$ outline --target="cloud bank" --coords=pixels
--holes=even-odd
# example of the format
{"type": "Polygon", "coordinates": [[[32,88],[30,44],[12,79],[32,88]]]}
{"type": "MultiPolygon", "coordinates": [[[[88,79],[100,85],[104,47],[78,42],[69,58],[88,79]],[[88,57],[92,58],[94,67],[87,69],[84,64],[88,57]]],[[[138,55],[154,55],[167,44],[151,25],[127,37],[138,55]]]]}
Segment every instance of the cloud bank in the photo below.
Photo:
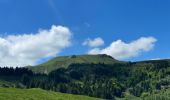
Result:
{"type": "Polygon", "coordinates": [[[72,35],[70,31],[67,27],[61,26],[57,26],[53,25],[50,30],[40,30],[38,33],[32,34],[13,35],[9,35],[5,37],[0,37],[0,66],[19,66],[34,65],[38,59],[45,57],[51,57],[55,56],[63,49],[70,46],[71,44],[71,35],[72,35]]]}
{"type": "Polygon", "coordinates": [[[157,40],[153,37],[142,37],[138,39],[129,43],[126,43],[121,40],[114,41],[107,47],[102,49],[100,48],[94,48],[92,49],[87,53],[92,54],[106,54],[110,55],[115,58],[120,60],[125,59],[132,57],[135,57],[139,55],[140,53],[150,51],[154,46],[154,45],[157,40]]]}
{"type": "Polygon", "coordinates": [[[98,37],[94,39],[89,39],[91,38],[86,39],[83,43],[84,47],[86,45],[92,47],[97,47],[103,45],[104,43],[103,39],[99,37],[98,37]]]}

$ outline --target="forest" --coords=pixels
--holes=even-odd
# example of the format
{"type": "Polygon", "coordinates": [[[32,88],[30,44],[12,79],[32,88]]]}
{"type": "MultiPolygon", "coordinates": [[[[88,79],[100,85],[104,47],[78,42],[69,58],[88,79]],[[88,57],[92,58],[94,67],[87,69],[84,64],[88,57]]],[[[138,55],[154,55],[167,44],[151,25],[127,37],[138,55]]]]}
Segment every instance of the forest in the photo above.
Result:
{"type": "MultiPolygon", "coordinates": [[[[128,94],[145,99],[150,97],[147,97],[155,94],[159,91],[169,91],[170,87],[170,64],[169,60],[156,60],[154,61],[132,62],[123,63],[107,64],[102,63],[94,64],[95,63],[87,64],[84,63],[80,64],[72,64],[67,68],[59,68],[54,70],[47,74],[43,73],[37,73],[32,71],[28,68],[24,67],[23,68],[3,67],[0,68],[0,81],[5,81],[0,84],[0,87],[4,87],[9,88],[9,87],[22,88],[40,88],[46,90],[54,91],[58,92],[74,94],[84,95],[106,99],[111,99],[113,100],[117,98],[125,98],[127,94],[128,94]]],[[[169,100],[170,97],[166,95],[160,95],[163,100],[169,100]]]]}

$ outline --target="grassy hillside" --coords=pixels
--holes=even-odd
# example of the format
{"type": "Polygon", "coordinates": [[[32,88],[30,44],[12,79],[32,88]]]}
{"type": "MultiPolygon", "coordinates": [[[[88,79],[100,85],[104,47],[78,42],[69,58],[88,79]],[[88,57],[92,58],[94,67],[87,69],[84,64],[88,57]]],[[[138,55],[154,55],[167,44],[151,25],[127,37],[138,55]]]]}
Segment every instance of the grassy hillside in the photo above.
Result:
{"type": "MultiPolygon", "coordinates": [[[[24,89],[8,88],[0,88],[0,100],[102,100],[102,99],[90,97],[86,96],[76,95],[61,93],[57,92],[47,91],[40,89],[36,88],[30,89],[24,89]]],[[[156,91],[154,92],[156,93],[149,95],[145,95],[142,97],[137,97],[130,95],[128,95],[123,98],[116,98],[116,100],[170,100],[170,89],[166,89],[168,90],[156,91]]]]}
{"type": "Polygon", "coordinates": [[[101,99],[89,97],[87,96],[83,96],[77,95],[67,94],[55,92],[47,91],[40,89],[24,89],[8,88],[0,88],[0,100],[101,100],[101,99]]]}
{"type": "Polygon", "coordinates": [[[31,66],[31,70],[33,70],[35,72],[48,73],[54,70],[62,67],[63,68],[67,68],[70,64],[79,63],[79,64],[83,63],[88,64],[92,63],[96,64],[101,63],[108,64],[112,64],[116,62],[121,62],[117,60],[116,60],[110,56],[106,55],[102,54],[104,55],[100,54],[102,55],[77,55],[67,56],[63,56],[57,57],[42,64],[32,67],[31,66]]]}

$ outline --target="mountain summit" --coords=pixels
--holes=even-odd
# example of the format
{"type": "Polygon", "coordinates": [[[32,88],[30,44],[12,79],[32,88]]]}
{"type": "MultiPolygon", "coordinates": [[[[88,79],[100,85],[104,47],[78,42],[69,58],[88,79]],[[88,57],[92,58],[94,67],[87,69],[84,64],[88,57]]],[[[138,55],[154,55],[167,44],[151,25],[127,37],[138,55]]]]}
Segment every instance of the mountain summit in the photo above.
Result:
{"type": "Polygon", "coordinates": [[[36,71],[34,72],[48,73],[56,69],[61,68],[67,68],[69,65],[74,64],[83,64],[81,63],[88,64],[92,64],[90,63],[97,64],[101,63],[106,64],[112,64],[120,62],[121,61],[119,61],[108,55],[104,54],[99,54],[97,55],[78,55],[64,56],[60,56],[52,59],[46,62],[36,66],[31,67],[31,70],[36,71]]]}

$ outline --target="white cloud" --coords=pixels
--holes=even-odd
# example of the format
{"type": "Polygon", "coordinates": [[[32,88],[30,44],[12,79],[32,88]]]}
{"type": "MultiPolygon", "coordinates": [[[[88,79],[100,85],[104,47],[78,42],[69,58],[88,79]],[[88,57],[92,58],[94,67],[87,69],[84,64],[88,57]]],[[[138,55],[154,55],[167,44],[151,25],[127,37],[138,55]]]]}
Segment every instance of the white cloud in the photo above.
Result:
{"type": "Polygon", "coordinates": [[[86,45],[92,47],[97,47],[103,45],[104,43],[103,39],[99,37],[98,37],[94,39],[93,40],[89,38],[84,41],[83,44],[84,45],[86,45]]]}
{"type": "Polygon", "coordinates": [[[19,66],[34,65],[37,60],[44,57],[52,57],[59,53],[61,50],[62,49],[67,47],[71,45],[71,35],[72,35],[70,31],[67,27],[61,26],[57,26],[53,25],[50,30],[40,30],[38,33],[34,34],[13,35],[9,35],[5,37],[0,37],[0,66],[19,66]]]}
{"type": "Polygon", "coordinates": [[[121,40],[114,41],[107,47],[103,49],[98,48],[94,48],[89,51],[88,53],[91,54],[106,54],[110,55],[115,58],[118,59],[126,59],[132,57],[138,56],[140,53],[145,52],[151,50],[154,46],[154,44],[157,40],[153,37],[142,37],[138,39],[129,43],[126,43],[121,40]]]}
{"type": "Polygon", "coordinates": [[[154,58],[152,59],[148,59],[151,60],[161,60],[161,58],[154,58]]]}

